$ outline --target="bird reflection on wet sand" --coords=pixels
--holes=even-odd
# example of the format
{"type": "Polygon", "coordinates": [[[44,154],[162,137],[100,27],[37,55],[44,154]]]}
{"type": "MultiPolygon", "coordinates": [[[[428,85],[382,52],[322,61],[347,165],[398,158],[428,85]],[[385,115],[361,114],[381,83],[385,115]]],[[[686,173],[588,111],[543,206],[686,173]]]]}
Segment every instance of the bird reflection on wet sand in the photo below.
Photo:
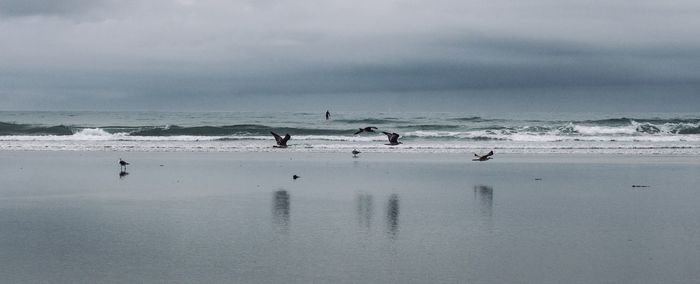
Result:
{"type": "Polygon", "coordinates": [[[493,212],[493,188],[489,186],[481,185],[475,185],[474,188],[474,199],[477,204],[475,208],[479,211],[480,215],[484,216],[491,217],[493,212]]]}
{"type": "Polygon", "coordinates": [[[124,172],[123,170],[119,172],[119,178],[122,179],[126,177],[128,174],[129,176],[129,173],[125,171],[124,172]]]}
{"type": "Polygon", "coordinates": [[[357,208],[358,224],[360,227],[369,231],[371,227],[371,221],[373,213],[373,196],[368,194],[358,194],[356,198],[357,208]]]}
{"type": "Polygon", "coordinates": [[[399,196],[396,194],[392,194],[389,198],[387,205],[387,232],[392,239],[396,239],[399,229],[399,196]]]}
{"type": "Polygon", "coordinates": [[[290,214],[290,196],[286,190],[278,190],[273,193],[272,211],[273,213],[273,221],[281,230],[285,232],[289,230],[290,214]]]}

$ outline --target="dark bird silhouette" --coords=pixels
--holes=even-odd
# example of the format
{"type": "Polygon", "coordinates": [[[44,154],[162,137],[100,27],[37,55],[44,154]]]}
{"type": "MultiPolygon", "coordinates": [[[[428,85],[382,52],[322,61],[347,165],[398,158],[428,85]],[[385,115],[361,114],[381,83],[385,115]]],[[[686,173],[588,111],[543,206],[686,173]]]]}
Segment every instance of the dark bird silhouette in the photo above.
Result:
{"type": "Polygon", "coordinates": [[[301,177],[299,176],[295,174],[294,173],[293,178],[295,180],[299,178],[301,177]]]}
{"type": "Polygon", "coordinates": [[[388,136],[389,144],[385,144],[388,145],[394,146],[397,145],[401,144],[403,143],[398,141],[400,135],[396,133],[382,132],[383,133],[388,136]]]}
{"type": "Polygon", "coordinates": [[[283,137],[271,131],[270,133],[273,135],[276,140],[277,145],[272,147],[281,148],[286,148],[287,146],[287,141],[290,140],[291,136],[288,134],[287,134],[283,137]]]}
{"type": "Polygon", "coordinates": [[[357,155],[361,153],[361,152],[356,149],[355,149],[352,151],[353,157],[357,158],[358,157],[357,155]]]}
{"type": "Polygon", "coordinates": [[[493,151],[490,151],[490,152],[482,156],[481,156],[477,154],[473,154],[478,158],[474,159],[472,160],[474,161],[486,161],[492,159],[491,155],[492,156],[494,155],[493,151]]]}
{"type": "Polygon", "coordinates": [[[370,127],[360,128],[359,127],[359,131],[355,132],[354,135],[361,134],[359,133],[366,132],[375,132],[374,130],[378,129],[377,127],[369,126],[370,127]]]}
{"type": "Polygon", "coordinates": [[[124,171],[126,171],[126,166],[130,164],[129,163],[125,161],[123,161],[120,157],[118,164],[119,162],[120,168],[124,171]]]}

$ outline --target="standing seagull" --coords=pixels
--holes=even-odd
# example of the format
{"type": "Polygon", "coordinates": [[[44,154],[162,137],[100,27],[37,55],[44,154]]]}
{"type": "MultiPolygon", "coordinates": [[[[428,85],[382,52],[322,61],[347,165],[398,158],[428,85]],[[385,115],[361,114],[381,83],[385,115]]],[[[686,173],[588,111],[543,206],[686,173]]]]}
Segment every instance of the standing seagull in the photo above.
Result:
{"type": "Polygon", "coordinates": [[[394,146],[397,145],[402,144],[402,142],[399,142],[398,139],[400,136],[400,135],[396,133],[382,132],[383,133],[388,136],[389,144],[385,144],[388,145],[394,146]]]}
{"type": "Polygon", "coordinates": [[[359,131],[355,132],[354,135],[361,134],[359,133],[366,132],[375,132],[374,130],[378,129],[377,127],[369,126],[370,127],[360,128],[359,127],[359,131]]]}
{"type": "Polygon", "coordinates": [[[126,166],[130,164],[129,163],[125,161],[124,161],[120,158],[119,160],[120,170],[126,171],[126,166]]]}
{"type": "Polygon", "coordinates": [[[288,134],[286,134],[284,138],[277,134],[271,131],[270,133],[273,135],[276,140],[277,145],[272,147],[279,148],[286,148],[287,146],[287,141],[290,140],[291,136],[288,134]]]}
{"type": "Polygon", "coordinates": [[[357,155],[361,153],[361,152],[356,149],[355,148],[352,152],[354,158],[355,158],[359,157],[357,155]]]}
{"type": "Polygon", "coordinates": [[[477,154],[473,154],[478,158],[474,159],[472,160],[474,161],[486,161],[492,159],[491,155],[492,156],[494,155],[493,151],[490,151],[490,152],[482,156],[481,156],[477,154]]]}

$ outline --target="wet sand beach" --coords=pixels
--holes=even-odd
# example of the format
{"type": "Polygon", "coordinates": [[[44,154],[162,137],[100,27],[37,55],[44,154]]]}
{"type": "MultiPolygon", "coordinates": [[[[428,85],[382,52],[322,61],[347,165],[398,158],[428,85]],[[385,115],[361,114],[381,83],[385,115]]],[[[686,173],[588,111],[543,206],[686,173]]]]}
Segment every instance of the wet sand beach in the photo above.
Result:
{"type": "Polygon", "coordinates": [[[0,151],[0,279],[8,283],[699,283],[700,252],[700,161],[697,157],[609,155],[498,155],[488,162],[472,162],[469,154],[363,153],[356,159],[349,153],[185,153],[0,151]],[[131,163],[121,176],[117,162],[120,157],[131,163]]]}

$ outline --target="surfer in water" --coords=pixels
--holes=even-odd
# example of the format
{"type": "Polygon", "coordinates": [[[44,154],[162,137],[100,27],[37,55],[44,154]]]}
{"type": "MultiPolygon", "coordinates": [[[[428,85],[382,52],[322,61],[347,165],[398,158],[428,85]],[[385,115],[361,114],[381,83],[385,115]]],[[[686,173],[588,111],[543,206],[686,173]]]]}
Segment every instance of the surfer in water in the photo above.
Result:
{"type": "Polygon", "coordinates": [[[326,121],[327,120],[331,119],[330,118],[330,112],[327,110],[325,114],[326,121]]]}

